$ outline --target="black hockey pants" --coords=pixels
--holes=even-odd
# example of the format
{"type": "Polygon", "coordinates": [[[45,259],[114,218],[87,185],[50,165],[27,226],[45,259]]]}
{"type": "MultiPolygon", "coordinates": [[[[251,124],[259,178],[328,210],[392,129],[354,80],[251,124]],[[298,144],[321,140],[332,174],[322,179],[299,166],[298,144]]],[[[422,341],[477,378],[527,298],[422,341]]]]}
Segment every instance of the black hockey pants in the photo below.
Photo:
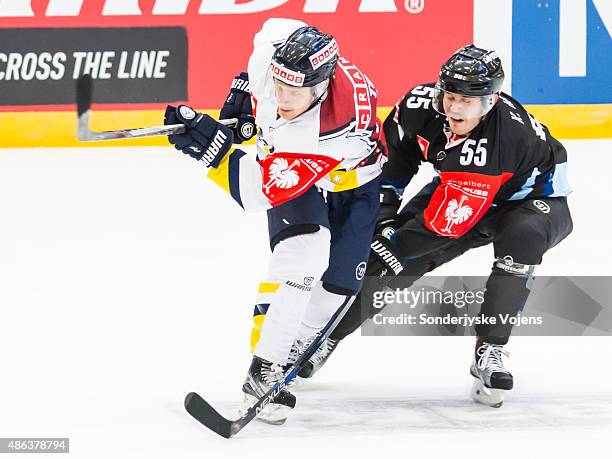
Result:
{"type": "MultiPolygon", "coordinates": [[[[455,239],[440,237],[430,231],[424,226],[421,209],[428,199],[426,195],[417,195],[409,204],[401,215],[408,220],[396,231],[395,246],[400,255],[405,257],[402,275],[410,278],[397,279],[397,283],[406,288],[418,278],[471,249],[493,243],[495,259],[486,287],[486,292],[480,312],[484,317],[508,314],[515,316],[523,307],[529,294],[531,276],[517,275],[500,268],[500,260],[511,261],[517,264],[534,266],[541,263],[544,253],[569,235],[572,230],[572,221],[565,197],[530,199],[514,202],[491,208],[479,222],[463,236],[455,239]]],[[[354,331],[377,310],[364,302],[358,297],[349,311],[331,335],[332,339],[341,339],[354,331]]],[[[477,335],[489,343],[507,344],[512,328],[511,324],[481,327],[476,328],[477,335]]],[[[375,266],[381,266],[372,263],[373,268],[368,270],[367,276],[376,276],[375,266]]],[[[393,279],[386,280],[393,285],[393,279]]]]}

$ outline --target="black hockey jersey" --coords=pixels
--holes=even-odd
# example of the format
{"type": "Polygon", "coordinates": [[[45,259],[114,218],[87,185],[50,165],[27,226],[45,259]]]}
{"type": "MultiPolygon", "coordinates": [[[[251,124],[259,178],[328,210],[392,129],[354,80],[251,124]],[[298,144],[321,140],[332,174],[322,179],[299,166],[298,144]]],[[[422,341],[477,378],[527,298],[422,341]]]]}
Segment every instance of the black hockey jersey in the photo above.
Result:
{"type": "Polygon", "coordinates": [[[418,85],[404,96],[384,122],[384,130],[388,147],[389,160],[383,168],[383,183],[394,187],[400,191],[409,183],[423,161],[431,162],[439,175],[439,182],[423,215],[426,227],[441,236],[459,237],[469,230],[486,212],[491,206],[506,202],[541,197],[565,196],[572,192],[567,180],[567,152],[561,143],[551,136],[547,128],[530,115],[519,102],[503,92],[499,100],[468,137],[458,137],[451,133],[445,116],[435,111],[432,106],[433,83],[418,85]]]}

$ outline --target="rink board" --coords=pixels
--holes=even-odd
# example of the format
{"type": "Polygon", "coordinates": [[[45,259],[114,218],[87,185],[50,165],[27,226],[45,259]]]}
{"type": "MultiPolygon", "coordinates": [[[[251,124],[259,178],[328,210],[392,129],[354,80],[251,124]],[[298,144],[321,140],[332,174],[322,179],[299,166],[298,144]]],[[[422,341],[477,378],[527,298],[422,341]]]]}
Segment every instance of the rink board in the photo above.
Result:
{"type": "MultiPolygon", "coordinates": [[[[253,36],[269,17],[296,18],[335,34],[343,55],[355,62],[377,86],[381,119],[411,86],[436,79],[440,63],[461,46],[470,42],[498,52],[506,73],[503,90],[516,98],[560,139],[612,138],[612,87],[609,83],[609,64],[612,60],[612,3],[605,0],[550,1],[528,0],[456,0],[451,10],[443,0],[361,0],[357,2],[325,0],[177,1],[153,0],[146,2],[109,0],[57,1],[0,1],[0,129],[0,147],[45,147],[81,145],[75,140],[74,83],[89,61],[89,70],[97,76],[92,119],[94,129],[119,129],[160,124],[166,103],[185,102],[196,108],[219,109],[232,77],[246,68],[253,36]],[[9,68],[10,54],[26,61],[26,55],[36,56],[34,67],[23,64],[20,80],[9,68]],[[422,38],[434,31],[436,39],[423,44],[422,38]],[[122,32],[134,37],[132,41],[121,37],[122,32]],[[145,52],[150,60],[148,65],[142,64],[145,52]],[[239,31],[228,37],[228,30],[239,31]]],[[[166,140],[159,138],[108,143],[104,145],[164,145],[166,140]]]]}
{"type": "MultiPolygon", "coordinates": [[[[15,148],[78,146],[159,146],[168,145],[167,140],[161,137],[104,142],[95,142],[81,143],[76,138],[76,112],[0,112],[0,123],[2,134],[0,138],[0,147],[15,148]]],[[[527,106],[528,110],[546,126],[555,137],[562,139],[612,138],[612,104],[603,105],[541,105],[527,106]]],[[[148,110],[144,111],[99,111],[92,114],[92,129],[97,130],[109,130],[148,126],[163,124],[163,112],[159,110],[148,110]]],[[[378,110],[379,118],[384,119],[392,107],[383,107],[378,110]]],[[[213,117],[218,115],[218,110],[203,110],[213,117]]]]}

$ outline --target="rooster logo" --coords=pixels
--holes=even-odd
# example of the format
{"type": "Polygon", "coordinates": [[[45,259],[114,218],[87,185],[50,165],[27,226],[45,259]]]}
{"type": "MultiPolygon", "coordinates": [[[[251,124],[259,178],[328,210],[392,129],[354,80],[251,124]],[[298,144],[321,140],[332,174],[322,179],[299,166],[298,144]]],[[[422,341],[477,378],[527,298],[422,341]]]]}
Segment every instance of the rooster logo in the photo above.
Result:
{"type": "Polygon", "coordinates": [[[283,189],[288,189],[297,185],[299,181],[299,175],[297,171],[293,170],[293,168],[299,165],[299,161],[293,161],[290,166],[286,159],[282,158],[276,158],[269,167],[268,181],[264,186],[267,192],[269,192],[270,188],[274,186],[283,189]]]}
{"type": "Polygon", "coordinates": [[[447,221],[447,226],[440,231],[442,232],[451,233],[451,229],[453,225],[461,224],[467,220],[473,213],[472,207],[463,204],[467,197],[463,194],[459,202],[455,199],[450,200],[450,201],[445,212],[445,218],[447,221]]]}

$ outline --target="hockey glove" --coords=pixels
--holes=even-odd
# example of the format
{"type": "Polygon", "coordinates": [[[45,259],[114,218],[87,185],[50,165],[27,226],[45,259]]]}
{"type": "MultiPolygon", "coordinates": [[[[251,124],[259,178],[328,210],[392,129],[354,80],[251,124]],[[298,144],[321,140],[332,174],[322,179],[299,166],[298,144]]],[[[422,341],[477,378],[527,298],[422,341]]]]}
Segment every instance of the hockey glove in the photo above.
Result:
{"type": "Polygon", "coordinates": [[[196,112],[190,107],[183,105],[176,107],[168,105],[166,109],[164,120],[165,125],[185,123],[187,129],[185,133],[168,136],[169,141],[178,150],[196,159],[205,163],[206,167],[216,168],[232,146],[233,140],[233,134],[231,129],[219,123],[210,116],[196,112]]]}
{"type": "Polygon", "coordinates": [[[249,88],[248,73],[243,72],[233,79],[230,92],[220,112],[220,119],[238,118],[238,122],[236,126],[232,128],[234,135],[235,143],[241,143],[250,139],[255,135],[255,119],[252,114],[252,108],[249,88]]]}
{"type": "Polygon", "coordinates": [[[394,188],[382,186],[380,190],[380,207],[377,225],[376,226],[376,234],[379,234],[389,239],[401,224],[398,213],[401,202],[394,188]]]}
{"type": "Polygon", "coordinates": [[[393,242],[380,235],[375,235],[371,245],[371,249],[366,272],[366,276],[373,276],[380,277],[388,275],[399,275],[404,269],[403,258],[395,246],[393,242]]]}

